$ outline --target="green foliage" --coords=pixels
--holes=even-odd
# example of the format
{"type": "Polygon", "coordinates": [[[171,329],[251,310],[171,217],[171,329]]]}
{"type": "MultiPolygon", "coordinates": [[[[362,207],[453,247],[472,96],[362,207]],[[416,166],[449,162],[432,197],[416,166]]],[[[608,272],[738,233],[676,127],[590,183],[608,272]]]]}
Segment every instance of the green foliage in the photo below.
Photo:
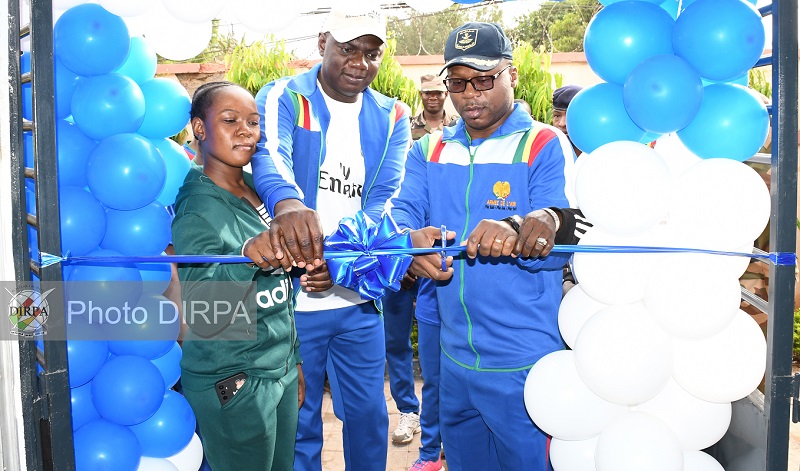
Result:
{"type": "Polygon", "coordinates": [[[533,119],[550,125],[552,119],[552,94],[554,89],[562,85],[563,77],[559,73],[550,74],[550,55],[541,49],[537,52],[529,43],[521,43],[513,51],[513,61],[518,70],[518,81],[515,91],[515,97],[527,101],[531,107],[533,119]]]}
{"type": "Polygon", "coordinates": [[[800,307],[794,313],[793,343],[793,359],[796,361],[800,361],[800,307]]]}
{"type": "Polygon", "coordinates": [[[502,13],[496,5],[476,7],[454,3],[450,8],[431,14],[422,14],[414,12],[407,18],[389,17],[387,28],[397,41],[397,55],[430,55],[443,54],[445,41],[450,31],[466,22],[471,21],[501,22],[502,13]]]}
{"type": "Polygon", "coordinates": [[[768,80],[765,70],[751,69],[749,72],[748,83],[749,87],[767,97],[771,99],[772,95],[772,89],[771,84],[768,80]]]}
{"type": "Polygon", "coordinates": [[[383,58],[377,75],[370,87],[376,91],[390,97],[394,97],[407,104],[415,113],[421,103],[417,87],[414,81],[404,76],[402,68],[394,57],[397,41],[394,39],[389,39],[387,43],[383,58]]]}
{"type": "Polygon", "coordinates": [[[296,72],[287,65],[294,58],[287,51],[283,40],[275,41],[273,36],[269,36],[266,42],[256,41],[250,45],[238,44],[225,58],[228,69],[226,76],[227,80],[242,86],[248,90],[254,95],[266,84],[282,77],[292,75],[296,72]]]}
{"type": "Polygon", "coordinates": [[[418,324],[416,320],[414,320],[412,326],[412,330],[410,336],[412,347],[413,352],[413,356],[417,358],[419,357],[418,350],[418,324]]]}
{"type": "Polygon", "coordinates": [[[591,19],[603,6],[596,0],[566,0],[562,1],[548,1],[543,3],[539,9],[517,18],[517,26],[507,32],[513,42],[528,42],[536,49],[542,47],[549,52],[578,52],[583,51],[583,40],[586,28],[591,19]]]}

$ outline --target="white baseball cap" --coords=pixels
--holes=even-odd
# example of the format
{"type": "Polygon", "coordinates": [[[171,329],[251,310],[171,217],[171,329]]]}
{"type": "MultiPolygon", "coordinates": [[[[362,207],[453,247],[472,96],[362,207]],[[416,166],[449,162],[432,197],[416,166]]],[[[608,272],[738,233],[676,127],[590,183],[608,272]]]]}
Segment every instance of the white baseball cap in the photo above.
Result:
{"type": "Polygon", "coordinates": [[[385,17],[379,9],[375,10],[357,12],[353,11],[349,11],[333,8],[330,13],[326,24],[324,32],[329,32],[337,42],[344,43],[365,35],[373,35],[377,37],[384,43],[386,43],[386,22],[385,17]]]}

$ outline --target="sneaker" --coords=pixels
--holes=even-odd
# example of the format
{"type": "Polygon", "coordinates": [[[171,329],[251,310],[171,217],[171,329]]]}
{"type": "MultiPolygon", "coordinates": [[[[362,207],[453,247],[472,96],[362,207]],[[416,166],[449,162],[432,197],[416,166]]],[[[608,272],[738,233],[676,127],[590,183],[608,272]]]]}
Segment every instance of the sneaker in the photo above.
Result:
{"type": "Polygon", "coordinates": [[[392,439],[393,444],[406,444],[412,441],[414,434],[422,432],[421,431],[419,415],[416,413],[401,413],[399,423],[393,434],[392,439]]]}
{"type": "Polygon", "coordinates": [[[442,470],[442,465],[441,460],[429,461],[418,459],[412,466],[408,471],[438,471],[442,470]]]}

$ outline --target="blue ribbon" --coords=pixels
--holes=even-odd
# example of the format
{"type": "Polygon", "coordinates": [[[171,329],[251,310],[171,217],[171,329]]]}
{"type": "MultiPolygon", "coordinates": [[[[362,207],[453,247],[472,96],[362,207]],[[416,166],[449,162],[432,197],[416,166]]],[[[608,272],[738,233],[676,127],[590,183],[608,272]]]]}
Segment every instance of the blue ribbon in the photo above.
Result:
{"type": "Polygon", "coordinates": [[[378,224],[371,223],[362,211],[358,211],[354,218],[345,218],[340,221],[337,231],[327,237],[324,242],[324,254],[334,283],[358,292],[362,299],[376,300],[382,297],[388,288],[397,292],[400,288],[400,283],[414,258],[407,251],[413,247],[409,233],[400,233],[394,221],[389,217],[383,217],[378,224]]]}
{"type": "MultiPolygon", "coordinates": [[[[385,294],[387,289],[398,291],[403,277],[411,263],[414,255],[438,252],[442,253],[457,254],[466,250],[466,246],[456,245],[447,247],[413,248],[410,233],[399,233],[396,225],[390,217],[384,216],[378,224],[373,223],[360,211],[352,218],[346,218],[341,221],[336,232],[326,237],[324,244],[324,255],[334,283],[358,291],[362,299],[377,300],[385,294]]],[[[556,245],[550,251],[554,253],[691,253],[746,257],[764,260],[777,265],[796,266],[796,254],[791,252],[767,253],[751,253],[668,247],[618,246],[556,245]]],[[[229,255],[113,256],[57,256],[41,252],[40,266],[44,268],[59,263],[66,265],[89,263],[246,263],[252,262],[248,257],[229,255]]]]}

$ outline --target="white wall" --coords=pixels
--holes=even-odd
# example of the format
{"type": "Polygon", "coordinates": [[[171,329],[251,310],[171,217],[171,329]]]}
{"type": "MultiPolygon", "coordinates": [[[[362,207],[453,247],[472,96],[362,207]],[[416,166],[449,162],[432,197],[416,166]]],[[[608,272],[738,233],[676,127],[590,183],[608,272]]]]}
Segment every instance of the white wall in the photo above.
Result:
{"type": "MultiPolygon", "coordinates": [[[[22,441],[22,413],[19,368],[18,343],[10,341],[0,341],[0,466],[4,470],[17,470],[26,469],[24,450],[22,441]]],[[[25,227],[14,227],[12,219],[10,185],[11,178],[10,157],[9,107],[8,72],[9,56],[0,54],[0,74],[6,78],[0,89],[0,116],[7,117],[0,119],[0,281],[11,281],[15,279],[14,272],[13,255],[11,249],[11,236],[14,230],[25,230],[25,227]]],[[[7,44],[8,32],[8,21],[0,21],[0,40],[7,44]]],[[[8,2],[0,0],[0,18],[8,18],[8,2]]],[[[3,328],[9,328],[6,323],[3,328]]]]}

